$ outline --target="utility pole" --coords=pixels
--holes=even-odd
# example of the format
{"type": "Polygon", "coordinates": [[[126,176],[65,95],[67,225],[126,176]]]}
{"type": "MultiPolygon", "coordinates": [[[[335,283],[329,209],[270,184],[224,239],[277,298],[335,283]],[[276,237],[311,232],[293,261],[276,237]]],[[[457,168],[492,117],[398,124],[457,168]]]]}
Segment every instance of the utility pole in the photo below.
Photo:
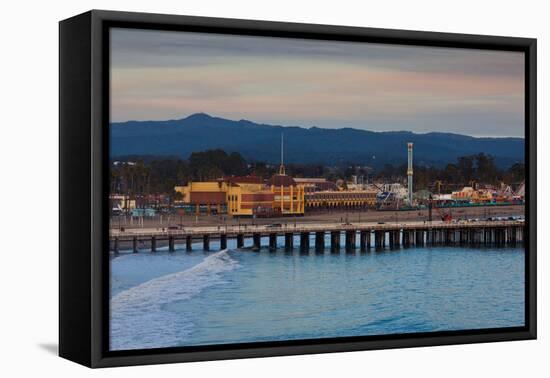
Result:
{"type": "Polygon", "coordinates": [[[431,194],[429,195],[428,208],[428,220],[431,224],[432,220],[432,216],[433,198],[431,194]]]}

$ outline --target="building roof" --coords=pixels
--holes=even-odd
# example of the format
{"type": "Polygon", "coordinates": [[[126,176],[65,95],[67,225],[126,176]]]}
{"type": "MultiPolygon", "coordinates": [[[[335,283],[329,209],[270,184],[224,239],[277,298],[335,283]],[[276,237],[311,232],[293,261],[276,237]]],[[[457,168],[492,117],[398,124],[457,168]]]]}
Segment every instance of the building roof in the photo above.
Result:
{"type": "Polygon", "coordinates": [[[257,184],[261,184],[262,182],[262,178],[258,176],[252,175],[248,175],[246,176],[236,176],[224,177],[223,180],[229,182],[233,184],[244,183],[257,184]]]}
{"type": "Polygon", "coordinates": [[[338,190],[337,186],[334,182],[328,181],[324,178],[294,178],[294,181],[298,184],[306,186],[306,191],[321,191],[334,190],[338,190]]]}
{"type": "Polygon", "coordinates": [[[324,178],[294,178],[295,182],[300,183],[324,183],[328,181],[324,178]]]}
{"type": "Polygon", "coordinates": [[[295,186],[296,184],[295,180],[291,177],[286,175],[281,175],[277,174],[273,176],[272,176],[269,182],[270,185],[279,186],[295,186]]]}

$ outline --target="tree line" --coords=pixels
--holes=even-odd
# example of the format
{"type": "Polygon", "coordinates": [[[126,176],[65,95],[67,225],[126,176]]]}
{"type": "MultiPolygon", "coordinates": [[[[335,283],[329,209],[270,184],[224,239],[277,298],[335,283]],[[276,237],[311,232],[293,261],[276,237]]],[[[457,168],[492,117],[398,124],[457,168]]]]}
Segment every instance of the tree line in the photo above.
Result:
{"type": "MultiPolygon", "coordinates": [[[[124,161],[111,162],[111,172],[110,189],[112,193],[123,193],[133,195],[162,194],[174,194],[173,186],[182,185],[190,181],[201,181],[214,180],[224,176],[233,176],[254,175],[264,178],[268,178],[277,173],[279,166],[263,162],[247,161],[237,152],[228,153],[219,149],[192,153],[187,160],[176,158],[157,158],[150,160],[137,157],[124,161]]],[[[502,182],[509,184],[518,183],[524,180],[525,168],[524,163],[517,163],[506,169],[498,169],[492,156],[481,153],[476,155],[459,157],[455,163],[451,163],[442,168],[421,166],[414,166],[414,180],[415,190],[426,189],[433,190],[433,184],[438,181],[446,185],[467,185],[472,181],[487,184],[498,184],[502,182]]],[[[346,181],[354,175],[386,182],[400,182],[406,179],[406,164],[395,166],[386,164],[382,169],[374,170],[368,167],[350,164],[332,167],[315,164],[289,164],[285,166],[287,174],[296,177],[322,177],[334,182],[340,179],[346,181]]]]}
{"type": "MultiPolygon", "coordinates": [[[[483,153],[472,155],[459,157],[455,163],[449,163],[445,167],[441,168],[430,166],[414,166],[414,190],[422,190],[420,189],[432,190],[435,183],[439,182],[444,187],[456,187],[468,185],[473,182],[477,183],[493,185],[498,185],[502,182],[509,185],[521,183],[525,177],[525,164],[522,162],[517,162],[506,169],[499,169],[495,163],[494,157],[483,153]]],[[[405,164],[398,166],[386,165],[375,174],[375,178],[389,180],[401,180],[405,178],[407,166],[405,164]]]]}
{"type": "Polygon", "coordinates": [[[132,158],[127,161],[117,161],[111,163],[111,172],[110,189],[112,193],[126,193],[131,195],[138,194],[173,194],[174,187],[192,180],[201,181],[212,180],[227,175],[247,175],[249,166],[239,153],[228,153],[220,149],[193,153],[188,160],[177,158],[160,158],[147,161],[138,157],[132,158]]]}

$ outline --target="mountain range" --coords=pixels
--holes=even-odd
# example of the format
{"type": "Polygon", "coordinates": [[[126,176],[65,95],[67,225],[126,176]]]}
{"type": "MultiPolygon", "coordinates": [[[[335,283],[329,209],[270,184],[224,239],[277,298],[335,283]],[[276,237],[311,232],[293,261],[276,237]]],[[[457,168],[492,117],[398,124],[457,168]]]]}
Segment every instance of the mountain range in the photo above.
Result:
{"type": "Polygon", "coordinates": [[[275,164],[280,161],[280,147],[281,134],[284,134],[284,153],[285,163],[336,165],[355,164],[380,167],[386,164],[402,165],[407,161],[407,142],[414,142],[414,157],[415,165],[425,165],[440,166],[456,161],[456,157],[482,153],[494,156],[497,165],[504,168],[524,159],[524,139],[511,137],[495,138],[480,138],[450,133],[433,132],[420,134],[404,131],[378,132],[350,128],[328,129],[315,127],[307,128],[295,126],[284,126],[261,124],[245,120],[236,121],[212,116],[202,113],[197,113],[182,119],[162,121],[132,121],[111,123],[110,128],[111,141],[110,150],[112,158],[132,155],[147,156],[178,156],[185,159],[193,152],[219,148],[229,152],[238,152],[248,161],[262,161],[275,164]]]}

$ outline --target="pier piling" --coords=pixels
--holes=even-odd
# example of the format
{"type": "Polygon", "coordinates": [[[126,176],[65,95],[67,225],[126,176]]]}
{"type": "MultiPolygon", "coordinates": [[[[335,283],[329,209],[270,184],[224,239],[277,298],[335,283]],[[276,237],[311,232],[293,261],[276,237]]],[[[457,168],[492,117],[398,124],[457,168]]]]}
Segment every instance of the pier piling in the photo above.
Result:
{"type": "Polygon", "coordinates": [[[332,231],[331,234],[331,250],[332,252],[336,252],[340,250],[340,238],[341,234],[340,231],[332,231]]]}
{"type": "Polygon", "coordinates": [[[225,234],[221,234],[220,237],[220,249],[223,250],[227,249],[227,235],[225,234]]]}
{"type": "Polygon", "coordinates": [[[393,231],[394,239],[394,246],[395,248],[399,248],[401,243],[401,230],[398,229],[398,230],[393,231]]]}
{"type": "Polygon", "coordinates": [[[410,243],[411,237],[410,238],[411,232],[412,231],[407,230],[403,230],[402,240],[402,244],[404,248],[408,248],[410,247],[410,243]]]}
{"type": "Polygon", "coordinates": [[[294,237],[293,233],[285,233],[285,250],[287,251],[291,251],[293,248],[293,243],[294,237]]]}
{"type": "Polygon", "coordinates": [[[168,242],[169,246],[169,252],[174,252],[175,248],[175,243],[174,238],[173,236],[169,236],[168,242]]]}
{"type": "Polygon", "coordinates": [[[375,248],[378,250],[383,249],[385,246],[385,231],[375,231],[375,248]]]}
{"type": "Polygon", "coordinates": [[[275,251],[277,248],[277,235],[276,233],[273,233],[269,234],[269,247],[270,251],[275,251]]]}
{"type": "Polygon", "coordinates": [[[300,233],[300,250],[303,252],[309,250],[309,232],[304,232],[300,233]]]}
{"type": "Polygon", "coordinates": [[[346,251],[350,251],[355,250],[356,246],[356,232],[355,230],[351,231],[347,230],[345,234],[345,245],[346,251]]]}
{"type": "Polygon", "coordinates": [[[257,233],[254,233],[253,236],[253,243],[252,250],[255,251],[259,251],[261,247],[261,234],[257,233]]]}
{"type": "Polygon", "coordinates": [[[367,249],[367,245],[370,241],[368,237],[369,232],[364,230],[361,230],[360,233],[360,250],[361,252],[365,252],[367,249]]]}
{"type": "Polygon", "coordinates": [[[416,230],[416,240],[415,245],[419,246],[420,247],[424,246],[426,237],[426,232],[425,234],[424,230],[416,230]]]}
{"type": "Polygon", "coordinates": [[[325,247],[325,232],[316,232],[315,235],[315,250],[318,252],[324,251],[325,247]]]}
{"type": "Polygon", "coordinates": [[[243,248],[244,246],[244,235],[242,234],[237,234],[237,248],[243,248]]]}

